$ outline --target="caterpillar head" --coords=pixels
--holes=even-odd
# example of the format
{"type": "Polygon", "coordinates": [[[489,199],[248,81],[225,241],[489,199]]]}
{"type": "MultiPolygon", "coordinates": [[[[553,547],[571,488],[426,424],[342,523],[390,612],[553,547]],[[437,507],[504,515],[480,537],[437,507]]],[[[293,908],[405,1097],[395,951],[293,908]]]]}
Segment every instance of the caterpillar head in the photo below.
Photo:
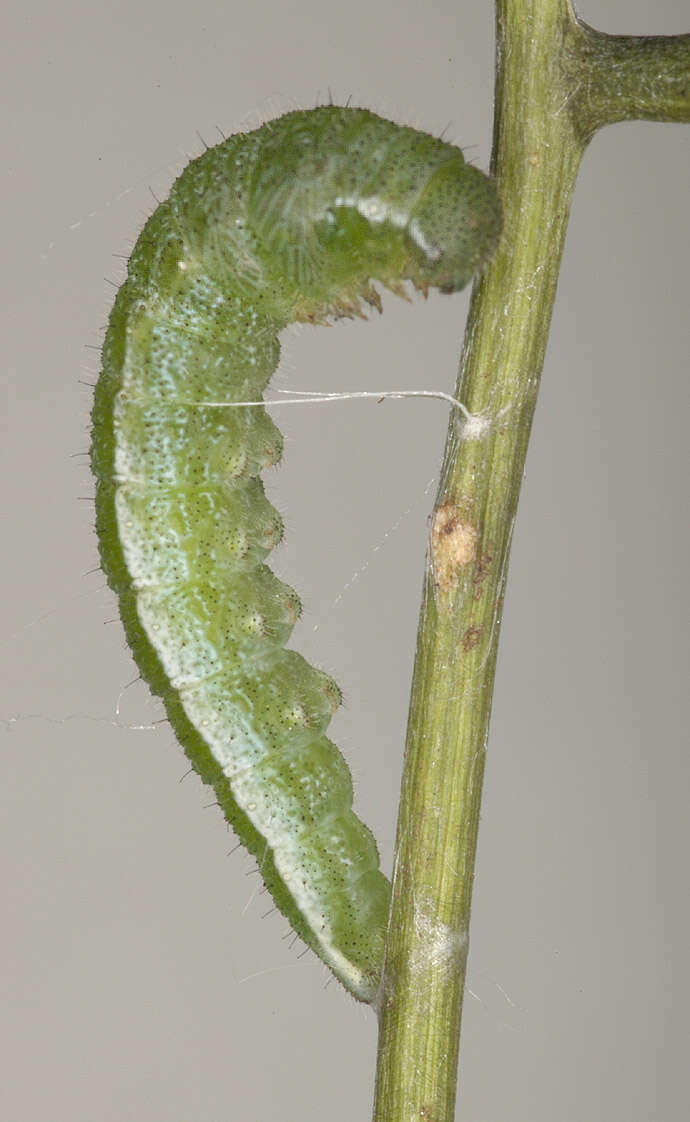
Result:
{"type": "Polygon", "coordinates": [[[407,227],[409,242],[409,256],[403,276],[425,292],[432,286],[448,294],[463,288],[491,257],[500,236],[502,223],[500,203],[493,182],[478,169],[465,163],[458,151],[457,158],[445,163],[433,173],[423,193],[412,208],[407,227]]]}

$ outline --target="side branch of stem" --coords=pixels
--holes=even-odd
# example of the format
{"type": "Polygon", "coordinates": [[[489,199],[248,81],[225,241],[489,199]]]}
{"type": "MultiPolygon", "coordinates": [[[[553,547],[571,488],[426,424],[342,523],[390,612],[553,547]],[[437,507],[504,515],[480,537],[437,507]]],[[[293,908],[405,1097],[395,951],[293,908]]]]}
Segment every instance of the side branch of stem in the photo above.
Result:
{"type": "Polygon", "coordinates": [[[571,108],[584,137],[589,138],[598,128],[620,121],[638,119],[653,121],[690,123],[690,35],[643,37],[608,35],[581,23],[577,23],[563,61],[575,90],[571,108]]]}

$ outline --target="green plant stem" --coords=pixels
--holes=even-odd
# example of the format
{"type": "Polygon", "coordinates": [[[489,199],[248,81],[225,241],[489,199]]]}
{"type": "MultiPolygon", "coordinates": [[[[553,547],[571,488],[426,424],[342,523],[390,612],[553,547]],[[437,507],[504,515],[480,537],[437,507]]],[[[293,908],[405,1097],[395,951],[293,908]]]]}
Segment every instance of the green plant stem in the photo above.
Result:
{"type": "Polygon", "coordinates": [[[690,40],[636,40],[605,36],[577,22],[566,0],[498,0],[496,98],[492,165],[504,207],[504,235],[496,256],[473,294],[457,395],[477,418],[468,424],[458,415],[452,416],[433,521],[417,645],[397,836],[392,909],[383,980],[379,999],[380,1033],[374,1122],[451,1122],[454,1116],[460,1025],[479,811],[499,630],[511,537],[546,345],[574,183],[584,148],[597,127],[635,114],[658,119],[682,119],[683,67],[687,78],[690,40]]]}

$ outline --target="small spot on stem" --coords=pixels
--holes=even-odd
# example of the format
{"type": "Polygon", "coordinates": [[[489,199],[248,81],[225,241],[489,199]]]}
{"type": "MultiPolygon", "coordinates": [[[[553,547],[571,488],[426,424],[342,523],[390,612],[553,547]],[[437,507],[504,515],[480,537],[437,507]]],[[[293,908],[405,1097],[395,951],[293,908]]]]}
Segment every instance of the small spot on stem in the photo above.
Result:
{"type": "Polygon", "coordinates": [[[431,551],[434,575],[439,589],[444,592],[449,592],[456,582],[458,571],[473,561],[476,549],[477,531],[475,526],[464,520],[462,510],[453,502],[446,502],[435,511],[431,533],[431,551]]]}
{"type": "Polygon", "coordinates": [[[481,627],[473,627],[468,628],[465,632],[462,639],[462,647],[464,652],[467,653],[480,643],[482,631],[481,627]]]}

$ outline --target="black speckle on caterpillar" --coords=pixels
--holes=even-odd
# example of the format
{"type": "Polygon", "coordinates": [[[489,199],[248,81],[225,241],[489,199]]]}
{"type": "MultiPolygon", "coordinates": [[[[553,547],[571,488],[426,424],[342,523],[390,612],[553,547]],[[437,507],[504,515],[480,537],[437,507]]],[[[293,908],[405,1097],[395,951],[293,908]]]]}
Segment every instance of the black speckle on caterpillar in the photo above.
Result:
{"type": "Polygon", "coordinates": [[[216,409],[202,403],[260,400],[279,358],[278,334],[292,321],[321,322],[380,302],[372,280],[397,291],[406,280],[425,292],[432,286],[451,293],[463,287],[488,259],[500,235],[500,208],[492,182],[447,143],[360,110],[331,106],[287,114],[250,133],[231,137],[190,163],[146,224],[136,244],[109,320],[93,409],[92,467],[96,478],[97,531],[103,567],[118,598],[127,637],[143,677],[164,702],[169,719],[196,772],[212,787],[229,823],[255,858],[276,904],[300,935],[357,998],[371,1003],[379,985],[390,893],[373,837],[352,811],[352,781],[346,763],[325,732],[341,696],[332,679],[285,646],[301,609],[296,594],[271,573],[264,560],[282,536],[282,521],[265,496],[259,472],[281,459],[282,437],[262,406],[216,409]]]}

